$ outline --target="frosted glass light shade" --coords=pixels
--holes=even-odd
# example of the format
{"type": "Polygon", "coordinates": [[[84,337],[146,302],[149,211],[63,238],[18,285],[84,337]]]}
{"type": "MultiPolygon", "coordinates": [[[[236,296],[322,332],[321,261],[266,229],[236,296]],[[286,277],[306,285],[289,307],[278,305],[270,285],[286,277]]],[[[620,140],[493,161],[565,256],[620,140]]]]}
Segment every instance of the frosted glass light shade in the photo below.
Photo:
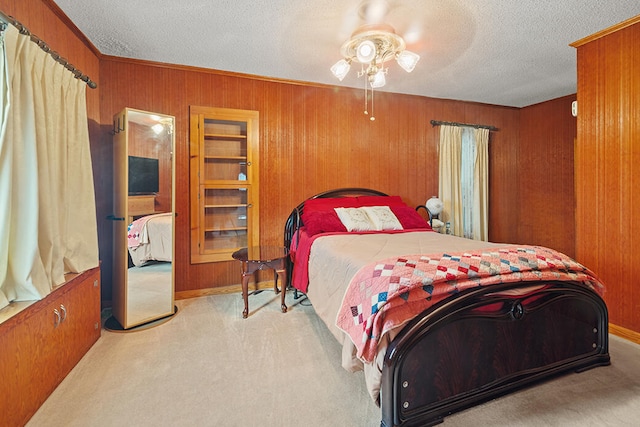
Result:
{"type": "Polygon", "coordinates": [[[341,59],[331,67],[331,72],[335,75],[333,76],[337,77],[341,82],[344,78],[348,73],[350,69],[350,64],[347,60],[343,59],[341,59]]]}
{"type": "Polygon", "coordinates": [[[418,54],[405,50],[398,54],[396,61],[405,71],[410,72],[414,69],[416,65],[420,58],[418,54]]]}
{"type": "Polygon", "coordinates": [[[371,62],[376,56],[376,48],[374,43],[370,40],[365,40],[359,44],[356,50],[356,55],[357,59],[360,63],[367,64],[371,62]]]}
{"type": "Polygon", "coordinates": [[[372,80],[370,80],[370,84],[372,88],[378,88],[382,87],[386,84],[386,80],[384,71],[381,68],[374,76],[372,80]]]}

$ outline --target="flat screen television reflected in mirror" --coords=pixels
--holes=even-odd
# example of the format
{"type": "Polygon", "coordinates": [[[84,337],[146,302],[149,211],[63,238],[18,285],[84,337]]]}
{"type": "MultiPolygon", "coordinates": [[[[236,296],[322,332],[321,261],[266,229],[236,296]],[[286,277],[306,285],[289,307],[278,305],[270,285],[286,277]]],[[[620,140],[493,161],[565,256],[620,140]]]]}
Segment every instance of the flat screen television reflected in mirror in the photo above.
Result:
{"type": "Polygon", "coordinates": [[[133,156],[128,156],[129,177],[128,188],[129,195],[140,195],[157,193],[159,190],[159,159],[133,156]]]}

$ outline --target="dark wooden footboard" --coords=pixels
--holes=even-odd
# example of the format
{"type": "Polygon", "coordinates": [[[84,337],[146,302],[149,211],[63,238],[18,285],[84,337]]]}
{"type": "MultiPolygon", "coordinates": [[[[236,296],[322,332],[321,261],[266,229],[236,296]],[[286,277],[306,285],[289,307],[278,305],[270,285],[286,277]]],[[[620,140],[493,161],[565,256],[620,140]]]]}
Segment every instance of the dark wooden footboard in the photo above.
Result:
{"type": "MultiPolygon", "coordinates": [[[[447,415],[567,371],[578,371],[611,363],[608,351],[608,316],[606,307],[600,296],[582,285],[562,282],[553,284],[524,297],[495,296],[498,288],[491,288],[491,294],[480,288],[466,292],[432,307],[405,327],[388,348],[383,371],[381,404],[382,410],[382,426],[423,426],[437,424],[447,415]]],[[[500,284],[500,291],[522,286],[522,284],[500,284]]]]}

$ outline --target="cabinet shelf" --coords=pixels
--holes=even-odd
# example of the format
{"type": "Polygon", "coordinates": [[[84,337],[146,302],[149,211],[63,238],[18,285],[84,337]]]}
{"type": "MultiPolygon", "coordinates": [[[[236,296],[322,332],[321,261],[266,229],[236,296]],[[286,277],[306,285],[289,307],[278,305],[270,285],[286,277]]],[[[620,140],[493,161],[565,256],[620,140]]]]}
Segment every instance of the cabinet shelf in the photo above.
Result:
{"type": "Polygon", "coordinates": [[[234,186],[238,187],[238,184],[242,186],[241,188],[237,188],[238,191],[246,191],[245,184],[247,181],[230,180],[210,179],[206,179],[201,182],[206,186],[204,187],[208,189],[215,186],[221,185],[234,186]]]}
{"type": "Polygon", "coordinates": [[[247,157],[245,156],[228,156],[210,155],[206,155],[202,157],[206,160],[210,159],[219,160],[239,160],[241,161],[241,165],[243,161],[245,165],[247,157]]]}
{"type": "Polygon", "coordinates": [[[204,205],[205,209],[216,208],[234,208],[243,207],[245,208],[249,206],[246,204],[206,204],[204,205]]]}
{"type": "Polygon", "coordinates": [[[216,134],[206,133],[203,135],[205,139],[247,139],[247,135],[227,134],[216,134]]]}
{"type": "Polygon", "coordinates": [[[248,227],[217,227],[213,228],[207,228],[203,231],[208,232],[217,232],[238,231],[246,231],[248,227]]]}

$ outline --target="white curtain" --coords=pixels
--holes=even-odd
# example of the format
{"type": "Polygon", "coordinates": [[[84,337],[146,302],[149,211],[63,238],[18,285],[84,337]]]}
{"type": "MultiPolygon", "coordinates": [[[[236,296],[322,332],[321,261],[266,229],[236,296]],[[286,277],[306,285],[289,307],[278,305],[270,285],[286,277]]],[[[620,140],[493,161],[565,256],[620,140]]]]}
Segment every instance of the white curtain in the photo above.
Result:
{"type": "Polygon", "coordinates": [[[473,202],[472,229],[469,235],[471,239],[486,241],[488,240],[488,187],[489,159],[488,155],[489,129],[486,128],[472,129],[474,136],[473,140],[475,149],[474,167],[473,198],[473,202]]]}
{"type": "Polygon", "coordinates": [[[463,127],[462,129],[460,182],[462,198],[462,236],[468,237],[473,235],[473,227],[474,223],[473,214],[475,210],[474,184],[475,174],[474,168],[465,166],[474,165],[476,157],[476,148],[474,142],[473,128],[463,127]]]}
{"type": "Polygon", "coordinates": [[[454,126],[441,125],[440,130],[439,157],[439,197],[443,203],[443,210],[439,217],[445,224],[449,224],[452,234],[457,235],[462,235],[462,214],[461,173],[460,168],[461,166],[462,128],[454,126]]]}
{"type": "Polygon", "coordinates": [[[98,250],[94,192],[85,97],[86,85],[12,26],[8,26],[4,33],[1,67],[3,108],[0,147],[0,309],[12,301],[23,301],[43,298],[56,286],[64,282],[66,273],[83,271],[98,265],[98,250]]]}
{"type": "Polygon", "coordinates": [[[489,130],[484,128],[478,129],[468,127],[441,125],[439,151],[439,196],[443,203],[442,222],[449,223],[452,234],[476,240],[488,241],[488,146],[489,130]]]}

